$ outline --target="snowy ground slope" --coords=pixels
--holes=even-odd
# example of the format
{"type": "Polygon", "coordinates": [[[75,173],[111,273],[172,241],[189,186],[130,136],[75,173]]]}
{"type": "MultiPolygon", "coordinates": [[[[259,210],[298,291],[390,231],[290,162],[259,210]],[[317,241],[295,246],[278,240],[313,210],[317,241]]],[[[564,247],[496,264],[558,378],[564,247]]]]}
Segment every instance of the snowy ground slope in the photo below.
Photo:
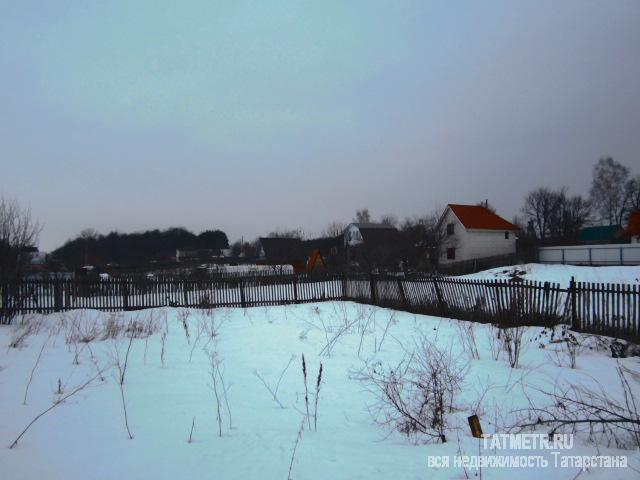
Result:
{"type": "Polygon", "coordinates": [[[463,276],[460,278],[469,278],[485,280],[508,279],[516,276],[526,280],[547,282],[558,282],[563,286],[568,286],[572,276],[577,281],[599,283],[611,283],[640,284],[640,266],[604,266],[600,267],[539,264],[531,263],[529,264],[501,267],[463,276]]]}
{"type": "MultiPolygon", "coordinates": [[[[40,325],[39,333],[27,336],[18,348],[8,347],[25,328],[0,326],[0,479],[204,479],[286,479],[296,437],[305,413],[304,390],[300,354],[304,352],[310,377],[309,388],[313,390],[320,361],[324,366],[316,432],[305,427],[293,462],[292,479],[371,479],[466,478],[462,468],[427,469],[427,455],[477,454],[478,442],[470,436],[466,418],[486,389],[478,410],[485,433],[493,433],[498,415],[507,421],[510,411],[526,405],[523,384],[546,388],[558,379],[592,385],[596,377],[611,395],[622,395],[618,380],[613,372],[617,364],[606,352],[587,349],[578,356],[578,369],[554,365],[556,344],[541,348],[534,339],[542,329],[529,328],[520,369],[512,370],[503,358],[494,361],[489,352],[489,326],[475,326],[481,360],[469,360],[458,339],[458,321],[391,311],[342,301],[282,307],[216,310],[210,315],[198,310],[160,309],[114,314],[86,310],[26,318],[29,325],[40,325]],[[421,444],[376,425],[367,408],[374,400],[356,374],[367,363],[395,364],[412,349],[422,335],[471,365],[456,405],[459,412],[451,415],[447,444],[421,444]],[[106,326],[125,325],[132,320],[157,323],[159,330],[147,339],[137,338],[132,343],[125,383],[126,404],[133,440],[127,438],[116,369],[112,368],[116,347],[123,358],[128,338],[101,340],[106,326]],[[232,420],[223,404],[223,437],[218,436],[210,357],[204,351],[218,351],[232,420]],[[38,420],[13,449],[7,448],[28,423],[56,400],[59,381],[63,395],[96,373],[97,369],[105,369],[104,382],[99,379],[38,420]],[[258,372],[273,387],[292,356],[294,360],[284,374],[277,396],[283,407],[279,406],[254,373],[258,372]],[[23,406],[26,385],[43,344],[42,355],[23,406]],[[326,346],[345,325],[350,325],[327,352],[326,346]],[[161,361],[162,339],[166,330],[164,366],[161,361]],[[193,443],[186,442],[195,416],[193,443]],[[89,340],[98,333],[89,343],[76,343],[72,337],[89,340]],[[182,321],[186,317],[188,338],[182,321]],[[210,325],[217,334],[210,338],[210,325]]],[[[598,469],[580,475],[580,479],[637,478],[640,461],[638,452],[597,447],[580,438],[571,454],[627,454],[632,468],[617,471],[598,469]]],[[[540,478],[541,472],[528,469],[483,471],[483,478],[540,478]]],[[[577,470],[548,467],[543,474],[550,479],[573,479],[577,470]]],[[[640,376],[639,359],[621,359],[622,365],[640,376]]],[[[634,376],[633,389],[640,395],[640,385],[634,376]]],[[[535,399],[537,392],[527,391],[535,399]]]]}

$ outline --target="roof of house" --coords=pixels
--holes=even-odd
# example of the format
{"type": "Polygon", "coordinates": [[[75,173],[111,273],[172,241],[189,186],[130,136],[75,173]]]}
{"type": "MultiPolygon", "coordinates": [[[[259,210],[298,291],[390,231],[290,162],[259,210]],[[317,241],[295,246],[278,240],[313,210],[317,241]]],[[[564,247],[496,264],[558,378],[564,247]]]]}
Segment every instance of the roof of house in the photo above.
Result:
{"type": "Polygon", "coordinates": [[[392,247],[396,248],[402,246],[405,239],[404,237],[398,229],[392,225],[380,223],[353,223],[349,225],[353,225],[357,227],[362,237],[363,243],[366,246],[379,246],[392,247]]]}
{"type": "Polygon", "coordinates": [[[391,225],[384,223],[375,223],[371,222],[363,223],[357,223],[353,222],[355,223],[350,224],[356,226],[359,230],[368,229],[372,229],[393,230],[398,230],[392,225],[391,225]]]}
{"type": "Polygon", "coordinates": [[[370,245],[381,245],[386,244],[399,246],[405,239],[397,229],[393,228],[394,229],[359,229],[364,243],[370,245]]]}
{"type": "Polygon", "coordinates": [[[485,207],[478,205],[471,205],[449,204],[448,207],[452,210],[455,215],[467,229],[489,230],[512,231],[520,231],[519,227],[501,217],[485,207]]]}
{"type": "Polygon", "coordinates": [[[263,237],[258,240],[264,251],[266,258],[270,261],[275,261],[287,263],[298,261],[305,258],[302,241],[298,238],[289,238],[263,237]]]}
{"type": "Polygon", "coordinates": [[[606,242],[619,239],[622,235],[623,231],[621,225],[608,225],[606,226],[600,226],[586,227],[580,230],[578,236],[578,241],[590,243],[591,242],[606,242]]]}
{"type": "Polygon", "coordinates": [[[325,254],[330,251],[334,247],[339,249],[344,245],[343,235],[339,235],[335,237],[328,237],[305,240],[302,242],[305,249],[309,252],[315,249],[318,249],[325,254]]]}

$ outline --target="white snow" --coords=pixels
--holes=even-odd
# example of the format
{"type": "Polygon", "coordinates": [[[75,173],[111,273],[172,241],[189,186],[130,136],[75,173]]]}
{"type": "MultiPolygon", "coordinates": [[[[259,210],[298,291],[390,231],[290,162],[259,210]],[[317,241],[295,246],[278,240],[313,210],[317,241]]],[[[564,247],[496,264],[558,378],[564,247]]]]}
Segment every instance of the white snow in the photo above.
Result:
{"type": "MultiPolygon", "coordinates": [[[[319,400],[317,432],[304,428],[290,475],[295,479],[425,479],[466,478],[462,468],[427,469],[427,455],[478,454],[478,441],[471,437],[466,419],[486,387],[479,414],[485,433],[494,433],[498,413],[508,422],[510,410],[526,406],[526,386],[549,387],[558,379],[591,385],[600,384],[612,395],[621,395],[617,377],[611,374],[618,363],[605,351],[587,348],[578,356],[578,369],[557,366],[551,361],[560,347],[543,340],[544,349],[534,339],[541,328],[528,328],[525,348],[519,369],[512,370],[504,359],[493,360],[489,352],[489,325],[475,326],[481,360],[469,360],[458,339],[455,320],[408,314],[341,301],[281,307],[213,310],[210,317],[204,311],[167,308],[114,314],[85,310],[19,319],[17,326],[0,326],[0,479],[94,480],[103,479],[286,479],[296,437],[306,410],[300,356],[304,352],[310,377],[308,386],[312,392],[320,361],[324,364],[323,382],[319,400]],[[423,444],[375,424],[368,410],[374,399],[355,374],[368,362],[396,363],[411,350],[422,335],[470,363],[463,392],[456,402],[457,412],[450,415],[449,441],[444,444],[423,444]],[[105,325],[126,324],[132,320],[157,322],[160,330],[148,338],[133,339],[125,384],[125,394],[133,440],[129,440],[125,428],[116,368],[107,369],[104,382],[97,381],[38,420],[13,449],[7,448],[26,425],[56,399],[59,379],[65,393],[96,372],[96,365],[106,368],[113,363],[116,343],[122,357],[127,348],[128,338],[101,340],[105,325]],[[210,359],[204,349],[218,351],[232,417],[231,428],[225,406],[222,411],[223,437],[218,437],[214,394],[210,372],[210,359]],[[280,408],[255,374],[256,370],[272,387],[291,358],[295,357],[276,394],[285,408],[280,408]],[[77,345],[79,364],[73,364],[77,346],[64,340],[73,333],[89,338],[94,327],[101,331],[98,339],[77,345]],[[42,325],[38,333],[27,336],[19,348],[7,347],[26,328],[18,324],[42,325]],[[23,406],[24,390],[44,341],[46,345],[23,406]],[[329,355],[319,353],[345,324],[352,326],[338,338],[329,355]],[[198,329],[213,322],[217,335],[211,339],[205,330],[195,345],[198,329]],[[164,367],[160,358],[164,328],[167,332],[164,367]],[[195,415],[193,443],[186,442],[195,415]],[[187,338],[182,320],[185,316],[189,331],[187,338]],[[387,324],[388,332],[380,347],[387,324]]],[[[594,469],[581,475],[581,479],[638,478],[640,453],[593,445],[580,436],[571,455],[626,455],[633,469],[594,469]]],[[[542,472],[535,469],[484,469],[482,478],[519,479],[574,479],[578,470],[550,466],[542,472]]],[[[640,364],[636,357],[619,361],[633,373],[633,389],[640,397],[640,364]]],[[[551,459],[549,452],[521,451],[514,454],[542,454],[551,459]]],[[[537,392],[527,391],[534,399],[537,392]]]]}
{"type": "Polygon", "coordinates": [[[572,277],[578,282],[640,284],[640,266],[604,266],[600,267],[584,266],[539,264],[529,263],[530,264],[500,267],[460,277],[484,280],[507,279],[516,276],[525,280],[545,282],[558,282],[564,287],[568,286],[572,277]]]}

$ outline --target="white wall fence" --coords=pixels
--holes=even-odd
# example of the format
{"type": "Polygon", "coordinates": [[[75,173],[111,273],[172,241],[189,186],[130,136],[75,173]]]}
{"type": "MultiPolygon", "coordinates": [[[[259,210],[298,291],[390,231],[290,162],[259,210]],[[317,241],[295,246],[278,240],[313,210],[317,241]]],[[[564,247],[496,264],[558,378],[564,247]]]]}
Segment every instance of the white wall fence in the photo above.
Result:
{"type": "Polygon", "coordinates": [[[559,246],[555,247],[542,247],[538,249],[538,262],[543,263],[604,266],[607,265],[640,265],[640,244],[603,244],[601,245],[559,246]]]}

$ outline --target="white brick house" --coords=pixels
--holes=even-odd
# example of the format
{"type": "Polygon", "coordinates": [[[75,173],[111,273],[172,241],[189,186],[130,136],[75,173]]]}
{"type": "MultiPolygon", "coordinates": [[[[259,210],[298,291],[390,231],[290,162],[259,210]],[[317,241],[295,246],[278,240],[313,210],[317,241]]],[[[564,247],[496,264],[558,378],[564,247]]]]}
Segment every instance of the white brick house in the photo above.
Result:
{"type": "Polygon", "coordinates": [[[516,254],[516,232],[520,231],[517,226],[499,216],[483,206],[448,204],[440,220],[439,227],[445,236],[440,254],[440,263],[444,264],[449,263],[510,254],[516,254]]]}

